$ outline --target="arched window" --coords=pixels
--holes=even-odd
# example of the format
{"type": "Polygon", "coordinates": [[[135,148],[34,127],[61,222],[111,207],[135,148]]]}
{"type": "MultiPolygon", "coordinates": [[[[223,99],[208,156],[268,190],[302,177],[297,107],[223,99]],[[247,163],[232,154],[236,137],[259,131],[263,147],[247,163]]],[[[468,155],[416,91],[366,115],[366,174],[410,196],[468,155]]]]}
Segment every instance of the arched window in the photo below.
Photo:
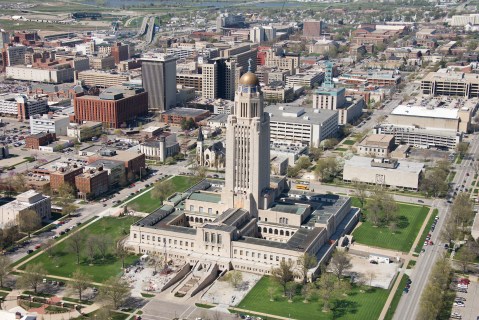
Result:
{"type": "Polygon", "coordinates": [[[266,233],[267,233],[267,228],[265,227],[263,227],[263,232],[266,233]]]}
{"type": "Polygon", "coordinates": [[[289,236],[290,234],[289,230],[288,232],[287,230],[285,233],[286,236],[289,236]]]}
{"type": "Polygon", "coordinates": [[[273,232],[272,228],[269,228],[269,233],[272,234],[273,232]]]}
{"type": "Polygon", "coordinates": [[[198,223],[199,222],[198,217],[195,217],[195,222],[198,223]]]}
{"type": "Polygon", "coordinates": [[[278,235],[278,229],[274,229],[274,234],[277,235],[278,235]]]}
{"type": "Polygon", "coordinates": [[[280,230],[280,235],[283,236],[284,235],[284,231],[282,230],[280,230]]]}
{"type": "Polygon", "coordinates": [[[200,223],[203,223],[203,218],[198,219],[200,220],[200,223]]]}

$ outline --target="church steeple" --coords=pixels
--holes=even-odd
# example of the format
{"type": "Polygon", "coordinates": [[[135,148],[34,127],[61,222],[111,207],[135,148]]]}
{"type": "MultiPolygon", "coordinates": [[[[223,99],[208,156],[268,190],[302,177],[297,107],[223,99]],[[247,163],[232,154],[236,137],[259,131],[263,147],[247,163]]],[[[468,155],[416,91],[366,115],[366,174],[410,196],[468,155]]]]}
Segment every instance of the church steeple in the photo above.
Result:
{"type": "Polygon", "coordinates": [[[198,142],[202,142],[204,141],[204,137],[202,131],[202,127],[200,126],[198,131],[198,135],[197,140],[198,142]]]}

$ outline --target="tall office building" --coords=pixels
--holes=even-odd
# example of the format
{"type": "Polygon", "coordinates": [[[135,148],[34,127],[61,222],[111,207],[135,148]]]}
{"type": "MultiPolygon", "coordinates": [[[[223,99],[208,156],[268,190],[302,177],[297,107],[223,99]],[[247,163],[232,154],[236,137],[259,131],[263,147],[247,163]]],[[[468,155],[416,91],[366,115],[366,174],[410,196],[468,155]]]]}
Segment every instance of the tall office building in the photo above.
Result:
{"type": "Polygon", "coordinates": [[[202,85],[202,93],[204,98],[213,99],[222,98],[220,99],[232,100],[234,99],[237,68],[236,62],[223,58],[217,58],[210,60],[210,63],[202,65],[203,82],[202,85]]]}
{"type": "Polygon", "coordinates": [[[122,43],[118,42],[114,44],[113,44],[111,48],[111,54],[114,58],[115,62],[115,64],[119,64],[121,62],[119,61],[124,61],[129,59],[129,46],[125,44],[120,44],[122,43]]]}
{"type": "Polygon", "coordinates": [[[256,43],[263,43],[265,40],[265,29],[261,26],[257,27],[255,27],[251,29],[250,30],[250,41],[256,43]]]}
{"type": "Polygon", "coordinates": [[[227,122],[226,144],[228,148],[226,155],[226,175],[223,201],[229,208],[242,208],[249,211],[253,216],[258,217],[258,209],[266,209],[265,201],[262,193],[270,187],[270,166],[269,162],[270,156],[270,126],[269,115],[264,110],[263,94],[260,89],[259,81],[256,75],[249,71],[241,77],[238,90],[235,95],[234,114],[229,116],[227,122]]]}
{"type": "Polygon", "coordinates": [[[176,57],[173,55],[157,54],[146,55],[142,57],[142,75],[143,87],[148,93],[148,102],[150,110],[163,111],[170,109],[176,105],[176,57]]]}
{"type": "Polygon", "coordinates": [[[311,21],[304,21],[303,26],[303,35],[304,37],[313,38],[318,38],[321,36],[322,32],[322,23],[323,22],[319,21],[309,20],[311,21]]]}

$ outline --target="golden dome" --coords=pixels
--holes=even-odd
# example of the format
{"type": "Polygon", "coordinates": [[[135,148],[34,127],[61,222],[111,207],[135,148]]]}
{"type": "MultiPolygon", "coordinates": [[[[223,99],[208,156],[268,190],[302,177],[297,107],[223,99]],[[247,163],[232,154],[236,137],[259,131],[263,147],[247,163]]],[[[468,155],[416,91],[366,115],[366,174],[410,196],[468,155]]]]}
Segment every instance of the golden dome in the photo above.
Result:
{"type": "Polygon", "coordinates": [[[239,83],[242,85],[256,86],[259,85],[259,81],[256,75],[253,73],[249,71],[248,71],[240,78],[239,83]]]}

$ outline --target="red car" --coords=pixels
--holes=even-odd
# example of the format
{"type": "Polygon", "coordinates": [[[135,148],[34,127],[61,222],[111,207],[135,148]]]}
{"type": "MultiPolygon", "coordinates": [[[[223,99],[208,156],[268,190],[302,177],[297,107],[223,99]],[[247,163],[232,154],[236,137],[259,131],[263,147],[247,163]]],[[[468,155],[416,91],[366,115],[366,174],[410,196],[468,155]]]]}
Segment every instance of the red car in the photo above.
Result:
{"type": "Polygon", "coordinates": [[[41,246],[41,244],[39,244],[34,247],[35,249],[39,249],[41,246]]]}
{"type": "Polygon", "coordinates": [[[462,278],[461,280],[460,278],[460,283],[463,284],[469,285],[470,284],[470,280],[466,278],[462,278]]]}

